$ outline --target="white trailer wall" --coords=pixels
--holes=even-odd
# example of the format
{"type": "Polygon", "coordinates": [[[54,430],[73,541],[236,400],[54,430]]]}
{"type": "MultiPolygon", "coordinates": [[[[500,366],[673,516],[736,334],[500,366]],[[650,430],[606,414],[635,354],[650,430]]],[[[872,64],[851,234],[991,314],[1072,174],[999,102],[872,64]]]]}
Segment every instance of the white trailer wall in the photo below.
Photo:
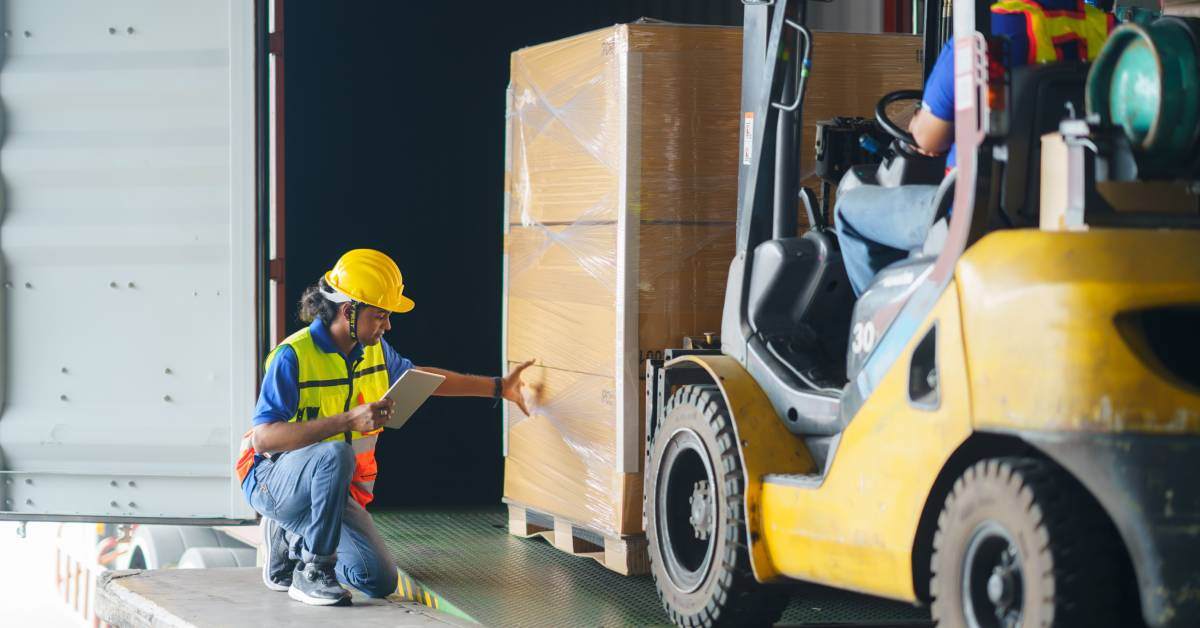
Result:
{"type": "Polygon", "coordinates": [[[3,128],[0,143],[0,259],[3,275],[0,397],[0,518],[241,519],[252,516],[231,476],[234,456],[255,402],[256,365],[254,131],[254,3],[248,0],[0,0],[3,54],[0,83],[3,128]]]}

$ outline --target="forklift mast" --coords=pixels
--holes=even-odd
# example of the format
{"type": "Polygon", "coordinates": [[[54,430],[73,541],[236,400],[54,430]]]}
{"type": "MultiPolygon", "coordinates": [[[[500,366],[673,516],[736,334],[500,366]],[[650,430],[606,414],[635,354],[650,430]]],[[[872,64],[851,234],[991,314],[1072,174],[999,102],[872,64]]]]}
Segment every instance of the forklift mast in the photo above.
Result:
{"type": "Polygon", "coordinates": [[[952,10],[953,2],[946,0],[925,0],[923,7],[923,38],[924,42],[923,57],[923,77],[926,82],[931,73],[941,49],[947,41],[953,36],[952,21],[952,10]]]}
{"type": "MultiPolygon", "coordinates": [[[[754,248],[772,236],[776,198],[786,207],[795,207],[793,200],[798,193],[798,177],[784,177],[778,183],[781,187],[796,179],[791,190],[782,189],[772,196],[777,183],[776,164],[781,108],[772,105],[781,101],[784,86],[782,78],[795,62],[796,39],[785,36],[784,23],[800,37],[806,13],[803,0],[744,0],[742,91],[741,96],[742,126],[739,161],[736,248],[728,279],[722,322],[722,351],[745,363],[747,338],[753,333],[748,323],[746,290],[749,285],[750,257],[754,248]]],[[[783,133],[791,129],[802,119],[803,103],[792,111],[781,113],[786,118],[783,133]]],[[[799,169],[799,150],[793,150],[795,158],[787,157],[782,166],[791,161],[799,169]]]]}

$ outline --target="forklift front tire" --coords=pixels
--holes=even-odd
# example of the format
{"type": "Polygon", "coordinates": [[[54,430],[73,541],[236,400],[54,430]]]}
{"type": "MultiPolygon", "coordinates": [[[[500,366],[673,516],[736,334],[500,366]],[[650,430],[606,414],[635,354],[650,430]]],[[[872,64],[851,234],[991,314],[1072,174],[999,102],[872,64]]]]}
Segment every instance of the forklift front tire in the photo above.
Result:
{"type": "Polygon", "coordinates": [[[757,583],[752,573],[747,548],[744,502],[745,479],[731,416],[717,386],[682,386],[664,406],[651,445],[645,477],[644,505],[651,571],[659,596],[670,618],[676,625],[702,627],[771,625],[782,615],[788,596],[757,583]]]}
{"type": "Polygon", "coordinates": [[[1021,626],[1076,628],[1100,628],[1118,625],[1117,557],[1118,551],[1103,512],[1070,475],[1046,462],[1027,458],[986,459],[973,465],[957,480],[940,515],[933,543],[931,592],[933,596],[932,615],[938,627],[1013,628],[1021,626]]]}

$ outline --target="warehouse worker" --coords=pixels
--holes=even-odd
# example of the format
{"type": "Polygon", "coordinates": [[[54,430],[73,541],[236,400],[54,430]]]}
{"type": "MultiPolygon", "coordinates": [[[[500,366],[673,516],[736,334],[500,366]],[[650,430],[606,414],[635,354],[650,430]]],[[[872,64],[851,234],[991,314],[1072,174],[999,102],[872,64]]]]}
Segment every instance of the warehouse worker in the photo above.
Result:
{"type": "MultiPolygon", "coordinates": [[[[838,197],[835,210],[835,226],[848,277],[856,294],[861,296],[878,272],[924,244],[937,209],[933,204],[938,187],[934,185],[909,185],[894,187],[864,185],[847,191],[838,197]]],[[[1112,15],[1081,0],[1004,0],[991,4],[991,27],[994,36],[1008,40],[1008,55],[1000,60],[1006,68],[1059,61],[1090,61],[1099,54],[1114,23],[1112,15]]],[[[918,145],[913,148],[926,155],[947,155],[946,165],[948,170],[956,165],[954,142],[954,59],[952,42],[948,42],[942,51],[927,81],[921,107],[911,120],[909,129],[918,145]]]]}
{"type": "MultiPolygon", "coordinates": [[[[377,468],[374,452],[379,433],[391,415],[393,402],[383,398],[389,386],[414,365],[383,340],[393,313],[408,313],[415,305],[405,294],[401,272],[389,256],[375,250],[360,249],[347,252],[300,300],[300,318],[312,324],[287,338],[270,353],[251,431],[247,432],[237,469],[247,502],[263,516],[267,558],[263,573],[264,584],[274,591],[287,591],[292,598],[314,606],[349,603],[349,593],[338,582],[354,587],[371,597],[385,597],[397,589],[397,569],[365,506],[372,500],[377,468]]],[[[507,398],[525,411],[521,373],[531,362],[517,366],[505,377],[480,377],[427,367],[421,369],[446,376],[434,395],[507,398]]]]}

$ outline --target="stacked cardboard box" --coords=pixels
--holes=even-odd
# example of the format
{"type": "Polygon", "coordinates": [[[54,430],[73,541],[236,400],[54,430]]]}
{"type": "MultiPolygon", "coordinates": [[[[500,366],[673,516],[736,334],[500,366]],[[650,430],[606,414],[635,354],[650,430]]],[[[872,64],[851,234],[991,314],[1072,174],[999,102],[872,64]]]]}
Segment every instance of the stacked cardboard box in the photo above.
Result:
{"type": "MultiPolygon", "coordinates": [[[[683,337],[719,330],[727,270],[734,251],[737,178],[742,117],[740,111],[741,29],[659,24],[621,25],[518,51],[512,55],[506,178],[506,204],[504,357],[507,368],[530,358],[538,361],[528,372],[532,417],[506,403],[504,499],[613,538],[642,532],[643,360],[680,345],[683,337]]],[[[811,122],[837,115],[866,115],[883,92],[920,86],[919,38],[821,33],[816,40],[817,50],[805,127],[805,158],[811,160],[811,122]],[[863,59],[889,62],[856,78],[841,75],[861,71],[863,59]]]]}
{"type": "Polygon", "coordinates": [[[641,390],[638,370],[643,358],[679,344],[681,337],[719,329],[726,271],[732,255],[736,201],[741,31],[728,28],[639,24],[617,26],[513,53],[509,112],[505,351],[508,361],[538,360],[525,379],[534,386],[534,415],[526,419],[518,409],[508,407],[505,499],[559,517],[609,536],[641,532],[641,390]]]}

